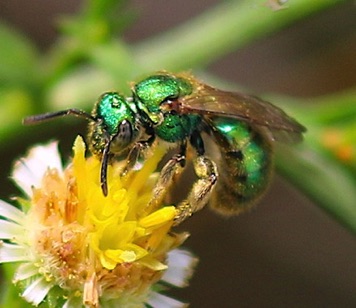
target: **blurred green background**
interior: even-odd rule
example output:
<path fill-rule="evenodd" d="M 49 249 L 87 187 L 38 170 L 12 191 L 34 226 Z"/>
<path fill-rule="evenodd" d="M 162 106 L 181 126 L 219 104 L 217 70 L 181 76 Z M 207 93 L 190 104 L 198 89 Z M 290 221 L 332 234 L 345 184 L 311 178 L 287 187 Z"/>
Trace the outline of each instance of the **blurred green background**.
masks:
<path fill-rule="evenodd" d="M 201 260 L 189 288 L 172 292 L 195 307 L 356 307 L 356 244 L 354 234 L 356 230 L 356 56 L 356 7 L 354 1 L 288 1 L 283 9 L 274 11 L 264 5 L 267 1 L 173 1 L 153 0 L 141 1 L 15 0 L 0 2 L 0 85 L 1 199 L 8 200 L 19 193 L 9 179 L 13 161 L 25 153 L 29 146 L 52 139 L 59 139 L 61 148 L 69 157 L 71 145 L 77 133 L 85 134 L 86 122 L 74 119 L 59 120 L 35 127 L 21 127 L 21 119 L 24 115 L 73 107 L 89 109 L 102 91 L 115 89 L 129 92 L 128 82 L 139 79 L 143 74 L 163 69 L 177 71 L 190 69 L 202 79 L 217 86 L 247 91 L 271 100 L 287 110 L 309 129 L 304 144 L 278 150 L 277 168 L 285 177 L 276 174 L 269 191 L 253 212 L 226 220 L 205 209 L 179 227 L 192 233 L 186 244 Z"/>

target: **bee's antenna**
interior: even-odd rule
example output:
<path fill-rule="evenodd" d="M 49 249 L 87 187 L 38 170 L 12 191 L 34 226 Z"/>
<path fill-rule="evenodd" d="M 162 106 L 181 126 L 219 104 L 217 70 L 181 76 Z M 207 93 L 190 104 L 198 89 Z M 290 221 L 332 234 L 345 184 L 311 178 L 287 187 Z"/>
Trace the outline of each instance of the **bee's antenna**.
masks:
<path fill-rule="evenodd" d="M 101 168 L 100 175 L 100 179 L 101 187 L 103 194 L 106 197 L 108 195 L 107 178 L 107 169 L 109 160 L 109 156 L 110 146 L 112 140 L 110 139 L 106 144 L 103 151 L 102 156 Z"/>
<path fill-rule="evenodd" d="M 72 108 L 70 109 L 64 110 L 56 112 L 51 112 L 37 115 L 29 116 L 23 119 L 22 123 L 25 125 L 29 125 L 51 120 L 55 118 L 70 115 L 72 115 L 85 118 L 90 121 L 98 121 L 95 117 L 88 113 L 82 110 Z"/>

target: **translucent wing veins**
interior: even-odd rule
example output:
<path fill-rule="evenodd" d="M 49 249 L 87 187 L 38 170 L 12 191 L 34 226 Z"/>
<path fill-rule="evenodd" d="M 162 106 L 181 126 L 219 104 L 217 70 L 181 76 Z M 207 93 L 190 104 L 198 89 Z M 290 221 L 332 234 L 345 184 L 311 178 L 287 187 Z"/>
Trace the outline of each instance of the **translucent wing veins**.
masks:
<path fill-rule="evenodd" d="M 247 122 L 253 126 L 262 126 L 270 131 L 275 139 L 284 141 L 288 139 L 295 140 L 300 140 L 302 137 L 302 133 L 306 131 L 305 127 L 289 116 L 281 109 L 268 102 L 253 96 L 251 96 L 236 92 L 231 92 L 219 90 L 204 84 L 199 84 L 196 91 L 190 95 L 183 97 L 178 100 L 178 104 L 179 112 L 184 114 L 191 113 L 196 113 L 207 116 L 222 116 L 236 119 Z M 285 137 L 289 134 L 289 138 Z"/>

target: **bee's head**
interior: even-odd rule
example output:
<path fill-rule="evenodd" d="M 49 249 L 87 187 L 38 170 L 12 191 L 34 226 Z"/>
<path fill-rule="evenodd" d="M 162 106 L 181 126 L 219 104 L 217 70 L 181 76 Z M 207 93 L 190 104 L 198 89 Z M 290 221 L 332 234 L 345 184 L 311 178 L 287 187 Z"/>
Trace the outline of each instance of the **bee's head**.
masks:
<path fill-rule="evenodd" d="M 106 147 L 110 145 L 110 153 L 115 154 L 119 154 L 127 150 L 137 139 L 139 132 L 139 128 L 137 124 L 135 108 L 132 103 L 123 96 L 115 92 L 108 92 L 101 95 L 94 107 L 92 115 L 95 120 L 90 122 L 88 138 L 92 153 L 100 156 Z"/>

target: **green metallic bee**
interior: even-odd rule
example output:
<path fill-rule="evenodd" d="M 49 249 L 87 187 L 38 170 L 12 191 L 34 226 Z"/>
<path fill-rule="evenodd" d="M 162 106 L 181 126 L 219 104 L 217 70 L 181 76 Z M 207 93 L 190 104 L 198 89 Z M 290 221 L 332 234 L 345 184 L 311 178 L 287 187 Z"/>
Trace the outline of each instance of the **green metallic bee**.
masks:
<path fill-rule="evenodd" d="M 187 150 L 195 152 L 193 163 L 197 179 L 186 199 L 177 205 L 176 225 L 180 223 L 210 202 L 211 206 L 218 211 L 230 215 L 240 213 L 250 208 L 267 188 L 273 163 L 273 141 L 297 141 L 302 139 L 302 134 L 306 129 L 279 108 L 258 98 L 239 93 L 223 91 L 202 83 L 189 74 L 175 74 L 161 72 L 147 78 L 132 86 L 132 97 L 126 98 L 117 92 L 107 92 L 100 97 L 90 114 L 82 110 L 72 109 L 38 115 L 30 116 L 24 119 L 24 124 L 31 124 L 48 120 L 62 116 L 71 115 L 86 118 L 89 122 L 88 142 L 91 152 L 102 160 L 100 178 L 103 195 L 108 195 L 107 178 L 107 166 L 114 157 L 126 157 L 127 165 L 124 173 L 132 169 L 139 158 L 145 155 L 146 149 L 154 145 L 155 140 L 177 147 L 178 151 L 162 168 L 158 182 L 153 193 L 152 204 L 163 198 L 172 184 L 176 174 L 181 172 L 186 162 Z M 207 157 L 204 145 L 209 138 L 215 145 L 215 149 L 210 151 Z"/>

